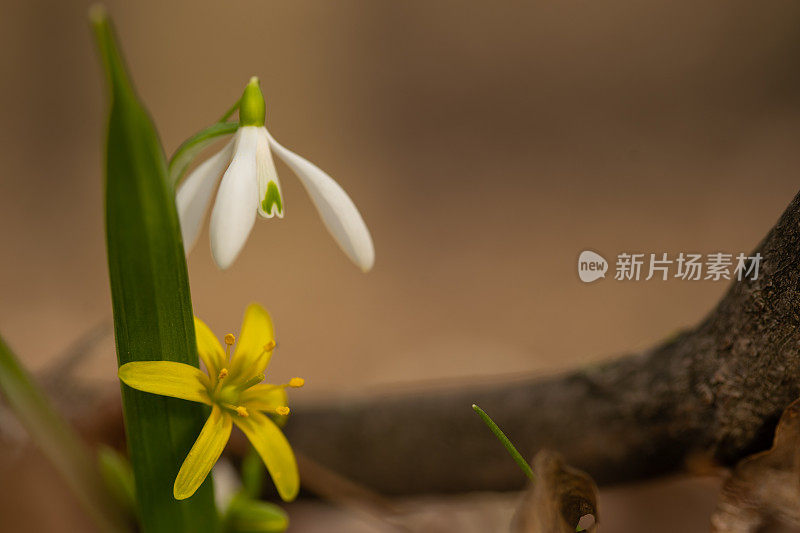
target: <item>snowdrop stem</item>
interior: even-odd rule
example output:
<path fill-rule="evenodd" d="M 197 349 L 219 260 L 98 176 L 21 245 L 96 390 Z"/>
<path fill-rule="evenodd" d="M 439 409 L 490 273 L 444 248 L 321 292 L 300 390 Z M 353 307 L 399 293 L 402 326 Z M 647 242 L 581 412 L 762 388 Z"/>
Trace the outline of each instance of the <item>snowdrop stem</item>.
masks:
<path fill-rule="evenodd" d="M 224 115 L 216 122 L 221 123 L 226 121 L 239 109 L 241 102 L 241 96 L 233 105 L 232 107 L 228 109 Z"/>

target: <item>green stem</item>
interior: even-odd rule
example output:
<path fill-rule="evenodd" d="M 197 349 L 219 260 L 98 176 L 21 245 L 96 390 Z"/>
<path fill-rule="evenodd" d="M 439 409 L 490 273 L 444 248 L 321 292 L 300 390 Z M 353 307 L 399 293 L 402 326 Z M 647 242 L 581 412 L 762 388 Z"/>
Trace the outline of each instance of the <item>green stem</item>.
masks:
<path fill-rule="evenodd" d="M 233 114 L 239 107 L 241 102 L 241 96 L 233 105 L 217 122 L 219 123 L 226 122 Z"/>
<path fill-rule="evenodd" d="M 478 406 L 473 403 L 472 408 L 484 422 L 492 432 L 503 445 L 511 456 L 516 462 L 520 468 L 531 480 L 535 479 L 533 471 L 531 467 L 518 451 L 507 437 L 487 414 Z"/>
<path fill-rule="evenodd" d="M 189 138 L 181 144 L 174 154 L 169 162 L 168 169 L 170 182 L 173 186 L 177 186 L 193 161 L 204 149 L 210 146 L 224 136 L 232 134 L 236 132 L 239 126 L 237 122 L 218 122 L 199 132 Z"/>

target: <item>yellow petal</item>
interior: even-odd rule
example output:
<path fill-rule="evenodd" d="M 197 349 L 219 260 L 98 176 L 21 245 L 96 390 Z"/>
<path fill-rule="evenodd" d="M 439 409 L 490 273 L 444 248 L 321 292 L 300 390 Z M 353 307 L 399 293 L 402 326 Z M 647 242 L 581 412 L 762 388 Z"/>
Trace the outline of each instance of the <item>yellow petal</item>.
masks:
<path fill-rule="evenodd" d="M 297 496 L 299 489 L 299 474 L 294 454 L 287 440 L 279 428 L 267 416 L 255 410 L 247 417 L 234 417 L 234 422 L 245 434 L 264 462 L 282 499 L 287 502 L 292 500 Z"/>
<path fill-rule="evenodd" d="M 253 386 L 242 392 L 239 398 L 241 403 L 248 403 L 247 407 L 257 410 L 273 410 L 277 407 L 287 405 L 287 394 L 285 388 L 265 383 Z"/>
<path fill-rule="evenodd" d="M 216 376 L 219 372 L 226 364 L 226 356 L 224 350 L 213 333 L 207 325 L 195 316 L 194 320 L 197 346 L 199 356 L 208 369 L 211 376 Z"/>
<path fill-rule="evenodd" d="M 249 388 L 241 393 L 239 401 L 246 406 L 249 411 L 268 411 L 270 417 L 277 423 L 279 427 L 283 427 L 288 420 L 288 416 L 279 415 L 274 412 L 277 407 L 288 405 L 288 396 L 285 388 L 267 384 L 260 384 Z"/>
<path fill-rule="evenodd" d="M 203 482 L 221 454 L 230 436 L 232 426 L 231 417 L 228 413 L 222 411 L 218 406 L 214 406 L 210 415 L 196 441 L 182 465 L 175 481 L 173 491 L 174 497 L 180 501 L 193 495 Z"/>
<path fill-rule="evenodd" d="M 245 379 L 264 372 L 269 361 L 275 343 L 273 323 L 268 312 L 257 303 L 252 303 L 247 308 L 244 317 L 241 331 L 233 357 L 231 374 L 235 374 L 233 379 L 239 378 Z"/>
<path fill-rule="evenodd" d="M 118 373 L 120 380 L 130 387 L 141 391 L 203 403 L 212 405 L 208 394 L 208 377 L 199 369 L 183 363 L 164 361 L 139 361 L 124 364 L 119 368 Z"/>

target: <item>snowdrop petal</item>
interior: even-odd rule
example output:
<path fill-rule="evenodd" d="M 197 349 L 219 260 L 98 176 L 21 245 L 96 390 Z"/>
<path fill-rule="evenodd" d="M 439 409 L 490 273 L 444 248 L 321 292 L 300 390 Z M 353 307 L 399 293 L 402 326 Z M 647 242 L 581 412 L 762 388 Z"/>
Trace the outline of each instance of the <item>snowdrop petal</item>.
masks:
<path fill-rule="evenodd" d="M 264 127 L 259 128 L 259 139 L 256 154 L 257 173 L 259 190 L 258 212 L 261 217 L 266 218 L 271 218 L 276 215 L 280 218 L 284 218 L 284 209 L 281 189 L 268 141 L 268 135 Z"/>
<path fill-rule="evenodd" d="M 298 176 L 316 207 L 326 227 L 348 257 L 365 272 L 372 268 L 375 256 L 373 243 L 368 229 L 355 205 L 343 189 L 328 175 L 317 166 L 279 144 L 268 132 L 267 134 L 269 142 L 276 155 L 282 159 Z"/>
<path fill-rule="evenodd" d="M 234 261 L 241 251 L 254 224 L 257 210 L 258 194 L 256 155 L 258 136 L 258 127 L 242 127 L 237 132 L 233 159 L 222 179 L 212 212 L 210 226 L 212 254 L 217 265 L 222 269 L 227 269 Z"/>
<path fill-rule="evenodd" d="M 179 216 L 185 250 L 187 254 L 193 247 L 198 237 L 204 216 L 207 210 L 218 179 L 231 159 L 234 141 L 230 141 L 222 150 L 198 166 L 179 186 L 176 195 L 176 203 Z"/>

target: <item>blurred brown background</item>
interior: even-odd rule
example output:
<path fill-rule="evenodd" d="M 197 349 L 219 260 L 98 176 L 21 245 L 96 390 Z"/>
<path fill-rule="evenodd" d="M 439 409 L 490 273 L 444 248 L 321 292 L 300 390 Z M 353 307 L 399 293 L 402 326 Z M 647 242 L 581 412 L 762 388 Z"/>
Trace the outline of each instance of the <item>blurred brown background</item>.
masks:
<path fill-rule="evenodd" d="M 292 401 L 322 401 L 337 396 L 433 386 L 440 382 L 494 380 L 510 374 L 552 372 L 644 347 L 702 318 L 726 288 L 725 282 L 579 282 L 575 264 L 581 249 L 592 248 L 612 259 L 618 252 L 746 252 L 753 248 L 797 191 L 800 120 L 800 4 L 789 0 L 761 3 L 733 0 L 698 3 L 566 0 L 561 2 L 215 1 L 149 1 L 108 3 L 140 93 L 155 119 L 168 152 L 231 105 L 251 74 L 260 76 L 267 101 L 267 126 L 276 138 L 326 169 L 351 194 L 372 231 L 378 256 L 374 271 L 365 276 L 352 266 L 328 236 L 305 193 L 287 168 L 279 166 L 287 212 L 284 221 L 259 221 L 243 254 L 231 270 L 220 273 L 211 262 L 206 231 L 189 261 L 195 311 L 220 333 L 237 328 L 245 305 L 253 299 L 267 305 L 275 319 L 280 347 L 271 369 L 276 380 L 302 374 L 309 384 Z M 2 1 L 0 24 L 1 177 L 0 182 L 0 330 L 31 370 L 45 371 L 68 345 L 110 315 L 104 244 L 101 175 L 104 93 L 82 1 Z M 704 531 L 714 492 L 692 487 L 653 507 L 668 531 Z M 80 374 L 87 382 L 114 386 L 113 342 L 108 338 Z M 678 527 L 676 510 L 697 511 Z M 619 517 L 641 505 L 612 511 Z"/>

